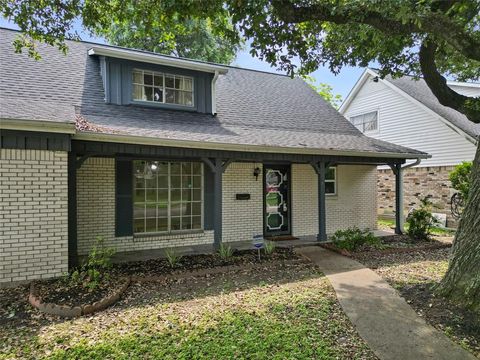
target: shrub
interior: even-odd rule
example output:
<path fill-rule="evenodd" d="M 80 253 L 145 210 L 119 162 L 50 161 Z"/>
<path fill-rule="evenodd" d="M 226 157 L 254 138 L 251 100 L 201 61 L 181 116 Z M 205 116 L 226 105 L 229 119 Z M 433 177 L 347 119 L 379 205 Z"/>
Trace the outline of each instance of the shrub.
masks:
<path fill-rule="evenodd" d="M 231 259 L 233 255 L 233 251 L 234 252 L 231 246 L 230 245 L 226 245 L 222 243 L 219 248 L 218 252 L 219 252 L 220 257 L 223 261 L 227 261 Z"/>
<path fill-rule="evenodd" d="M 408 215 L 406 220 L 408 225 L 407 233 L 410 238 L 414 240 L 428 240 L 430 237 L 432 229 L 439 221 L 433 216 L 432 211 L 432 203 L 427 196 L 421 200 L 420 207 L 411 211 Z"/>
<path fill-rule="evenodd" d="M 108 248 L 104 246 L 104 239 L 101 237 L 97 237 L 94 245 L 88 255 L 86 262 L 79 268 L 70 273 L 68 277 L 70 284 L 75 285 L 81 284 L 84 287 L 93 290 L 99 286 L 102 280 L 105 280 L 109 278 L 108 270 L 112 265 L 111 259 L 115 252 L 114 248 Z"/>
<path fill-rule="evenodd" d="M 275 251 L 276 245 L 273 241 L 266 241 L 264 245 L 264 248 L 265 254 L 269 255 L 271 254 Z"/>
<path fill-rule="evenodd" d="M 165 253 L 167 261 L 171 268 L 175 268 L 180 262 L 182 258 L 182 256 L 177 252 L 173 249 L 168 249 L 164 251 L 166 252 Z"/>
<path fill-rule="evenodd" d="M 460 192 L 462 198 L 466 201 L 468 197 L 468 194 L 471 182 L 471 171 L 473 164 L 472 162 L 463 162 L 455 167 L 454 170 L 450 172 L 449 176 L 449 180 L 450 180 L 453 188 Z"/>
<path fill-rule="evenodd" d="M 377 247 L 380 246 L 380 240 L 376 237 L 368 230 L 361 230 L 355 227 L 344 230 L 340 230 L 336 231 L 332 239 L 333 244 L 338 248 L 343 249 L 350 251 L 354 251 L 366 244 Z"/>

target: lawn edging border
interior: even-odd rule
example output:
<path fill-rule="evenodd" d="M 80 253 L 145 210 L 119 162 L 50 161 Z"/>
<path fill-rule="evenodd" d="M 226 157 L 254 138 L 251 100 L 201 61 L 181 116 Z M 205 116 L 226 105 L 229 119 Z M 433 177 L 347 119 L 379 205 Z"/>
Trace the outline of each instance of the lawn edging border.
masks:
<path fill-rule="evenodd" d="M 91 314 L 105 309 L 115 303 L 126 290 L 131 282 L 130 277 L 123 277 L 121 280 L 121 285 L 116 288 L 113 292 L 100 300 L 93 303 L 79 306 L 73 306 L 61 305 L 53 303 L 48 303 L 42 302 L 42 298 L 39 296 L 35 286 L 35 282 L 30 282 L 30 290 L 28 300 L 30 304 L 41 312 L 52 315 L 68 318 L 72 318 L 79 317 L 83 315 Z"/>

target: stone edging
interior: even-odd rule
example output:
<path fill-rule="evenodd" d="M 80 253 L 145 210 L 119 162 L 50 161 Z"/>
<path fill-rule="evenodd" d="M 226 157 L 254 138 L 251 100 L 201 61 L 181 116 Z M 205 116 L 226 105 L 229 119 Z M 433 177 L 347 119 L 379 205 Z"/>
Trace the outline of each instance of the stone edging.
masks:
<path fill-rule="evenodd" d="M 94 303 L 85 305 L 72 307 L 64 305 L 60 305 L 52 303 L 44 303 L 38 294 L 33 281 L 30 285 L 30 291 L 28 300 L 31 305 L 40 311 L 51 315 L 55 315 L 68 318 L 72 318 L 96 312 L 104 309 L 115 303 L 126 290 L 131 282 L 131 278 L 127 277 L 122 279 L 123 280 L 123 284 L 113 291 L 113 293 Z"/>

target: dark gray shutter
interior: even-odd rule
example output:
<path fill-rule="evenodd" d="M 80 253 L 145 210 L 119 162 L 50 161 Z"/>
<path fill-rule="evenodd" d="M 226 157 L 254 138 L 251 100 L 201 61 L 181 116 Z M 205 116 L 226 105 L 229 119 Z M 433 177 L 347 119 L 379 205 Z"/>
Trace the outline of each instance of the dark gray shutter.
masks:
<path fill-rule="evenodd" d="M 213 218 L 214 196 L 214 175 L 207 166 L 204 166 L 204 230 L 213 230 Z"/>
<path fill-rule="evenodd" d="M 116 193 L 115 216 L 115 236 L 119 237 L 122 236 L 128 236 L 133 235 L 133 165 L 132 160 L 120 159 L 116 159 Z"/>

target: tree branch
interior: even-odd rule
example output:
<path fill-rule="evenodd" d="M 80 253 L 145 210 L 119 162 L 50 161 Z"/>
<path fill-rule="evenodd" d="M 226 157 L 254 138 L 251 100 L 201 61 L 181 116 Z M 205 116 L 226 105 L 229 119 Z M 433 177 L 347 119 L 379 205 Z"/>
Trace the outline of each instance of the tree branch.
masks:
<path fill-rule="evenodd" d="M 353 9 L 352 7 L 346 8 L 336 8 L 334 11 L 331 4 L 319 2 L 306 6 L 298 6 L 290 0 L 272 0 L 272 5 L 280 19 L 288 23 L 297 23 L 311 21 L 322 21 L 331 22 L 337 24 L 345 24 L 354 22 L 371 26 L 387 34 L 398 35 L 410 35 L 414 33 L 426 33 L 431 34 L 445 41 L 458 51 L 468 58 L 480 61 L 480 41 L 474 38 L 461 26 L 450 19 L 441 12 L 431 12 L 421 18 L 421 27 L 412 21 L 404 23 L 390 17 L 386 17 L 384 13 L 360 7 Z"/>
<path fill-rule="evenodd" d="M 437 49 L 437 45 L 434 42 L 427 38 L 421 45 L 419 53 L 419 60 L 421 69 L 425 82 L 442 105 L 452 108 L 464 114 L 473 122 L 480 123 L 480 98 L 472 98 L 460 94 L 451 89 L 447 84 L 447 80 L 438 71 L 435 61 L 435 54 Z"/>

